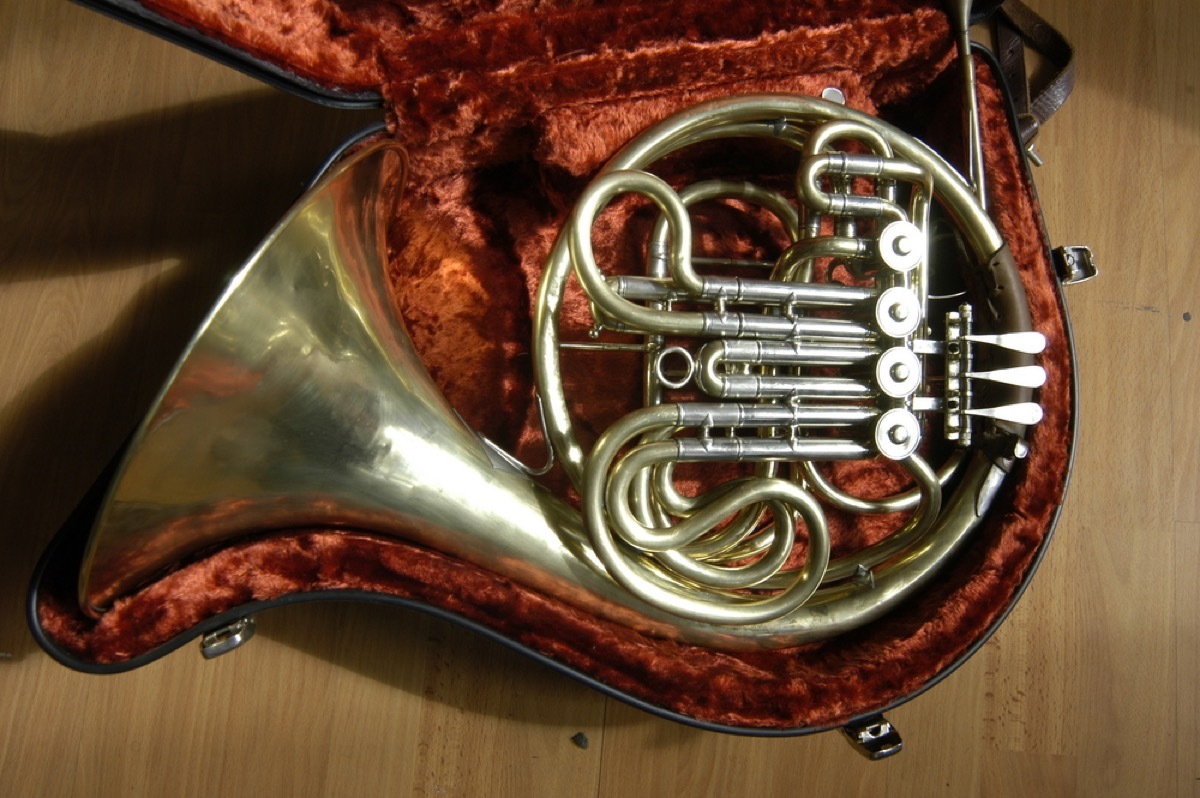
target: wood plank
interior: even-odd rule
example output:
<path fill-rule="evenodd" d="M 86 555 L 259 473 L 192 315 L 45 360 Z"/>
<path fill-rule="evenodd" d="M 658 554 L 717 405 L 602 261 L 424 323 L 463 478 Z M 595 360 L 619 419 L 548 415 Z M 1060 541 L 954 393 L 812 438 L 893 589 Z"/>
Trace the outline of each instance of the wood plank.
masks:
<path fill-rule="evenodd" d="M 593 795 L 599 776 L 605 740 L 605 698 L 574 681 L 497 644 L 447 624 L 436 623 L 424 642 L 430 647 L 425 674 L 419 750 L 414 785 L 417 795 L 487 795 L 521 797 L 535 795 Z"/>
<path fill-rule="evenodd" d="M 1200 237 L 1196 220 L 1197 203 L 1195 187 L 1200 174 L 1200 65 L 1195 56 L 1195 43 L 1200 33 L 1200 8 L 1189 2 L 1156 7 L 1159 83 L 1162 94 L 1160 135 L 1164 169 L 1162 185 L 1167 257 L 1167 306 L 1170 325 L 1169 349 L 1173 432 L 1183 444 L 1171 448 L 1174 476 L 1175 557 L 1172 564 L 1176 590 L 1174 624 L 1177 717 L 1176 740 L 1176 795 L 1200 797 L 1200 690 L 1197 677 L 1200 670 L 1200 589 L 1197 579 L 1200 569 L 1200 447 L 1196 443 L 1200 435 L 1196 398 L 1200 388 L 1200 341 L 1196 325 L 1200 318 L 1200 278 L 1192 262 Z"/>
<path fill-rule="evenodd" d="M 1196 579 L 1200 571 L 1200 524 L 1195 523 L 1175 524 L 1176 542 L 1176 555 L 1174 566 L 1176 597 L 1174 612 L 1176 651 L 1176 677 L 1174 685 L 1166 685 L 1166 690 L 1173 690 L 1178 708 L 1176 735 L 1176 747 L 1177 781 L 1175 794 L 1184 798 L 1200 798 L 1200 677 L 1200 614 L 1200 580 Z"/>
<path fill-rule="evenodd" d="M 1167 297 L 1165 307 L 1170 322 L 1169 349 L 1172 396 L 1171 428 L 1183 439 L 1196 441 L 1200 433 L 1200 415 L 1195 407 L 1200 381 L 1200 275 L 1193 262 L 1200 243 L 1200 225 L 1196 225 L 1196 186 L 1200 176 L 1200 62 L 1195 55 L 1195 42 L 1200 34 L 1200 9 L 1194 2 L 1155 7 L 1159 81 L 1162 96 L 1160 120 L 1161 156 L 1164 165 L 1162 185 L 1165 229 Z M 1174 500 L 1176 520 L 1193 522 L 1200 521 L 1200 446 L 1179 446 L 1174 452 Z"/>
<path fill-rule="evenodd" d="M 49 796 L 346 794 L 696 796 L 1200 795 L 1200 629 L 1200 455 L 1196 411 L 1200 287 L 1192 256 L 1200 244 L 1200 111 L 1198 107 L 1200 7 L 1186 0 L 1147 4 L 1042 0 L 1031 3 L 1070 36 L 1081 57 L 1077 93 L 1038 139 L 1047 165 L 1036 173 L 1052 238 L 1095 245 L 1103 276 L 1068 294 L 1078 339 L 1083 401 L 1078 459 L 1063 521 L 1035 580 L 1007 623 L 970 663 L 919 699 L 889 714 L 905 737 L 907 751 L 889 762 L 867 764 L 834 734 L 776 741 L 701 732 L 649 717 L 459 629 L 409 613 L 351 604 L 292 607 L 262 616 L 259 637 L 244 651 L 207 663 L 188 650 L 130 674 L 97 679 L 65 670 L 35 648 L 21 619 L 23 594 L 36 555 L 140 413 L 222 280 L 287 206 L 333 145 L 366 117 L 320 109 L 266 90 L 241 75 L 67 3 L 21 3 L 0 1 L 0 298 L 0 621 L 0 794 Z M 586 750 L 570 740 L 578 731 L 588 736 Z"/>
<path fill-rule="evenodd" d="M 1074 480 L 1090 483 L 1072 496 L 1050 556 L 1051 576 L 1041 574 L 1030 592 L 1046 600 L 1047 615 L 1032 619 L 1025 634 L 1058 638 L 1042 645 L 1048 666 L 1064 669 L 1068 680 L 1063 702 L 1030 708 L 1062 719 L 1061 747 L 1045 753 L 1065 753 L 1075 759 L 1074 790 L 1088 795 L 1169 794 L 1176 703 L 1160 686 L 1175 681 L 1174 637 L 1169 619 L 1174 606 L 1173 574 L 1165 566 L 1176 556 L 1171 529 L 1172 460 L 1154 454 L 1170 451 L 1178 433 L 1170 429 L 1171 366 L 1165 345 L 1170 324 L 1161 265 L 1167 257 L 1160 182 L 1143 176 L 1161 174 L 1168 166 L 1159 149 L 1158 89 L 1151 66 L 1156 56 L 1154 17 L 1150 7 L 1100 10 L 1049 2 L 1045 10 L 1082 48 L 1077 93 L 1047 132 L 1048 144 L 1059 154 L 1042 189 L 1050 219 L 1065 220 L 1063 242 L 1085 234 L 1101 259 L 1104 277 L 1069 294 L 1078 339 L 1082 384 L 1081 436 Z M 1071 142 L 1086 142 L 1089 152 L 1121 153 L 1097 168 L 1094 160 L 1079 156 Z M 1035 736 L 1024 748 L 1035 753 L 1043 748 Z M 1116 119 L 1137 119 L 1137 124 L 1106 124 Z M 1122 24 L 1110 24 L 1118 13 Z"/>

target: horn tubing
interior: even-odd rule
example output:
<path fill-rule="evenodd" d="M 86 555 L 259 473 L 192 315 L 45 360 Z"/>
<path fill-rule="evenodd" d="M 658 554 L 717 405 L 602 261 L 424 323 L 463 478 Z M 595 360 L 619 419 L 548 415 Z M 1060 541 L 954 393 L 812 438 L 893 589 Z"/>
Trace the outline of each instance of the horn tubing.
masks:
<path fill-rule="evenodd" d="M 386 220 L 395 209 L 384 196 L 386 163 L 393 169 L 401 150 L 387 142 L 364 147 L 320 181 L 282 221 L 241 271 L 192 342 L 131 444 L 92 532 L 80 577 L 80 604 L 91 614 L 162 567 L 244 533 L 319 524 L 365 529 L 427 545 L 638 631 L 716 648 L 746 649 L 797 645 L 852 629 L 883 615 L 927 581 L 962 545 L 1001 487 L 1009 463 L 977 450 L 966 456 L 955 492 L 944 498 L 938 475 L 916 454 L 898 458 L 918 485 L 914 515 L 900 532 L 863 552 L 831 562 L 825 513 L 811 492 L 760 464 L 762 479 L 740 481 L 691 507 L 686 532 L 659 530 L 657 512 L 638 507 L 653 473 L 666 475 L 674 462 L 746 456 L 781 462 L 870 457 L 876 449 L 849 438 L 786 436 L 673 438 L 672 429 L 760 423 L 778 430 L 836 423 L 847 417 L 820 406 L 761 404 L 748 407 L 655 405 L 629 415 L 601 435 L 589 458 L 575 438 L 561 387 L 557 330 L 567 279 L 573 268 L 604 313 L 666 335 L 679 335 L 680 315 L 689 335 L 813 336 L 862 344 L 878 336 L 869 326 L 843 320 L 726 313 L 684 315 L 637 305 L 613 292 L 595 263 L 584 231 L 617 193 L 633 190 L 651 197 L 668 219 L 667 274 L 703 291 L 706 279 L 693 271 L 686 204 L 664 182 L 639 170 L 684 145 L 729 136 L 774 139 L 800 151 L 807 143 L 802 127 L 836 119 L 841 130 L 860 126 L 928 175 L 994 289 L 989 311 L 1005 333 L 1029 330 L 1029 315 L 1010 254 L 965 182 L 928 148 L 872 117 L 815 98 L 769 95 L 718 101 L 669 118 L 629 144 L 607 165 L 551 251 L 534 316 L 535 374 L 550 436 L 568 475 L 584 495 L 582 517 L 492 452 L 457 416 L 432 385 L 386 299 Z M 719 564 L 683 568 L 717 582 L 712 600 L 665 574 L 686 553 L 634 554 L 607 530 L 614 514 L 626 530 L 659 541 L 678 538 L 684 552 L 715 548 L 728 554 Z M 808 530 L 808 555 L 802 567 L 759 581 L 765 568 L 741 573 L 727 565 L 736 553 L 765 549 L 774 563 L 795 536 L 793 512 Z M 740 507 L 746 520 L 770 512 L 776 528 L 751 535 L 740 521 L 737 539 L 717 543 L 705 532 Z M 915 217 L 922 217 L 932 199 L 917 192 Z M 736 592 L 749 583 L 777 594 Z M 1028 398 L 1032 390 L 1010 385 L 1012 396 Z M 618 478 L 603 485 L 619 457 Z"/>

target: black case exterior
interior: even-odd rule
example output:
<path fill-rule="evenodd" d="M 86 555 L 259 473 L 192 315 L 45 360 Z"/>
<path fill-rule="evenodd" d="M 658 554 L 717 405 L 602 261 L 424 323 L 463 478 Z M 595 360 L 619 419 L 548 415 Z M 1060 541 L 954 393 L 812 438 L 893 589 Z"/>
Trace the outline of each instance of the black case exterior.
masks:
<path fill-rule="evenodd" d="M 625 693 L 462 616 L 423 603 L 389 595 L 353 590 L 328 590 L 296 593 L 270 601 L 245 604 L 210 618 L 153 649 L 119 663 L 103 664 L 81 659 L 57 645 L 44 631 L 38 617 L 39 594 L 53 584 L 76 578 L 92 525 L 106 494 L 109 480 L 121 458 L 119 452 L 69 517 L 41 557 L 33 575 L 27 602 L 27 619 L 36 641 L 51 657 L 69 668 L 92 674 L 114 674 L 136 669 L 160 658 L 190 642 L 219 631 L 244 618 L 276 607 L 318 601 L 362 601 L 424 612 L 462 626 L 525 655 L 592 688 L 656 716 L 706 730 L 760 737 L 786 737 L 842 729 L 874 723 L 882 719 L 879 711 L 859 716 L 843 727 L 753 728 L 721 725 L 674 713 Z M 375 93 L 348 93 L 328 89 L 199 34 L 161 16 L 147 11 L 133 0 L 73 0 L 78 3 L 135 26 L 232 67 L 277 88 L 323 105 L 352 109 L 380 107 L 383 99 Z M 1032 579 L 1050 543 L 1062 506 L 1057 508 L 1034 560 L 1007 607 L 981 638 L 957 660 L 917 690 L 884 708 L 883 713 L 915 698 L 951 674 L 981 648 L 1006 619 Z M 974 53 L 988 61 L 1004 92 L 1011 135 L 1021 141 L 1011 92 L 992 53 L 976 43 Z M 353 145 L 382 131 L 382 124 L 364 130 L 333 152 L 313 183 Z M 1072 364 L 1076 362 L 1073 336 L 1060 294 Z M 1072 368 L 1072 418 L 1078 419 L 1077 376 Z M 1073 424 L 1067 467 L 1068 480 L 1073 465 L 1077 424 Z M 972 16 L 973 21 L 991 13 L 1000 3 L 992 0 Z M 1034 185 L 1027 160 L 1023 161 L 1030 186 Z M 1049 241 L 1043 228 L 1042 241 Z"/>
<path fill-rule="evenodd" d="M 228 66 L 270 85 L 321 105 L 349 109 L 366 109 L 382 107 L 382 96 L 375 92 L 350 92 L 328 87 L 307 79 L 197 32 L 161 15 L 147 9 L 135 0 L 72 0 L 76 3 L 175 43 L 214 61 Z"/>

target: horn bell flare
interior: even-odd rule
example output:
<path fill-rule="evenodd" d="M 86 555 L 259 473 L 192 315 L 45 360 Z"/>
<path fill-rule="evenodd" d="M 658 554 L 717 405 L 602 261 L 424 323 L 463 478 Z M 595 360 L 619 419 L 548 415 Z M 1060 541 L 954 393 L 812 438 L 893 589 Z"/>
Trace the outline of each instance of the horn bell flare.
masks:
<path fill-rule="evenodd" d="M 80 605 L 93 616 L 172 565 L 214 544 L 260 532 L 313 525 L 353 527 L 381 531 L 404 527 L 406 537 L 423 538 L 422 530 L 454 528 L 457 536 L 496 522 L 491 513 L 517 514 L 518 522 L 544 510 L 524 486 L 495 465 L 476 435 L 458 417 L 428 376 L 388 299 L 385 231 L 404 172 L 404 151 L 384 142 L 361 152 L 328 174 L 285 217 L 237 275 L 195 337 L 132 440 L 97 519 L 86 550 L 79 585 Z M 463 503 L 480 508 L 464 521 Z"/>

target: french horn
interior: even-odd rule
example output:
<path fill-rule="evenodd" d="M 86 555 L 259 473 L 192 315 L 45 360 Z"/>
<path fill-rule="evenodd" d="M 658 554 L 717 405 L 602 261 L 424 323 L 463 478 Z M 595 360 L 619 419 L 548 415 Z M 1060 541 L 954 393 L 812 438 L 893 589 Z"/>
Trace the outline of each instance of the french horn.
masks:
<path fill-rule="evenodd" d="M 619 624 L 650 634 L 720 649 L 777 648 L 825 638 L 870 623 L 922 588 L 951 560 L 990 509 L 1041 410 L 1031 397 L 1045 376 L 1033 360 L 1045 342 L 1032 328 L 1015 263 L 974 190 L 932 148 L 878 119 L 826 99 L 771 95 L 716 100 L 669 117 L 626 145 L 588 186 L 547 258 L 533 321 L 537 393 L 549 447 L 579 496 L 578 508 L 544 488 L 537 475 L 466 426 L 434 385 L 388 300 L 386 227 L 405 168 L 403 150 L 386 140 L 363 146 L 332 169 L 288 214 L 235 278 L 194 338 L 128 447 L 93 528 L 79 578 L 80 605 L 95 615 L 169 566 L 210 547 L 253 533 L 312 526 L 366 530 L 438 549 Z M 564 351 L 598 347 L 632 350 L 643 360 L 644 403 L 590 442 L 576 431 L 560 368 Z M 722 178 L 679 187 L 654 174 L 655 166 L 689 148 L 730 140 L 768 142 L 796 162 L 774 188 Z M 771 220 L 784 244 L 776 256 L 761 263 L 694 254 L 693 207 L 714 202 Z M 612 270 L 599 262 L 590 237 L 596 219 L 618 200 L 656 208 L 643 273 Z M 939 315 L 930 254 L 934 215 L 947 216 L 966 251 L 963 283 L 970 291 Z M 852 497 L 827 477 L 826 463 L 877 458 L 897 464 L 913 487 L 893 497 Z M 830 511 L 901 516 L 894 533 L 860 551 L 833 557 L 826 517 Z M 560 316 L 573 277 L 586 293 L 600 338 L 563 341 Z M 675 484 L 676 468 L 717 463 L 728 476 L 689 496 Z"/>

